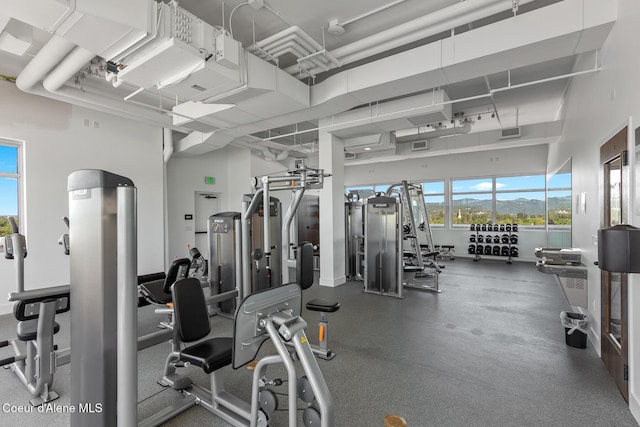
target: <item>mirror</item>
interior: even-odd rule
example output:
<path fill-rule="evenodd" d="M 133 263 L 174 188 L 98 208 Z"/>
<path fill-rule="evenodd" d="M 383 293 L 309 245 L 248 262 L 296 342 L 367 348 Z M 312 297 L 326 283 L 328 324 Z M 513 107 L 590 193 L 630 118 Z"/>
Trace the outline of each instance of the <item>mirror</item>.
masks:
<path fill-rule="evenodd" d="M 551 248 L 572 248 L 572 183 L 571 179 L 572 173 L 571 159 L 568 159 L 557 171 L 549 175 L 547 181 L 547 246 Z"/>

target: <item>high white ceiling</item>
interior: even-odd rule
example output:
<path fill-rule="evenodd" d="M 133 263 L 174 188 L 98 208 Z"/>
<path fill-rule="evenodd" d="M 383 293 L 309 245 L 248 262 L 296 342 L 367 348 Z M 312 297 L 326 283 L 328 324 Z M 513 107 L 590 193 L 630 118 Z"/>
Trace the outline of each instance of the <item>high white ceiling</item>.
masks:
<path fill-rule="evenodd" d="M 555 41 L 551 39 L 538 48 L 502 52 L 500 59 L 490 52 L 458 70 L 449 70 L 446 79 L 435 87 L 427 82 L 423 87 L 417 79 L 411 88 L 396 92 L 388 89 L 368 94 L 364 108 L 442 89 L 451 101 L 451 121 L 429 123 L 433 116 L 388 122 L 380 128 L 387 129 L 395 124 L 404 128 L 391 129 L 403 134 L 425 131 L 426 124 L 440 131 L 464 122 L 471 126 L 471 133 L 489 132 L 505 128 L 561 121 L 565 92 L 571 78 L 559 78 L 574 71 L 577 56 L 589 54 L 588 49 L 558 53 L 565 40 Z M 297 26 L 330 54 L 343 51 L 356 42 L 390 32 L 419 17 L 436 16 L 464 4 L 482 4 L 482 0 L 361 0 L 357 1 L 265 0 L 263 7 L 254 8 L 261 1 L 225 0 L 180 0 L 178 5 L 209 24 L 222 29 L 247 48 L 293 26 Z M 397 38 L 397 42 L 384 44 L 384 48 L 326 71 L 313 72 L 314 78 L 297 73 L 297 59 L 291 52 L 281 56 L 277 67 L 300 79 L 311 87 L 326 82 L 336 82 L 340 75 L 369 63 L 375 63 L 418 47 L 438 43 L 467 32 L 509 21 L 517 22 L 518 17 L 541 8 L 554 6 L 562 0 L 486 0 L 486 4 L 493 3 L 493 12 L 479 18 L 458 19 L 455 26 L 446 31 L 438 31 L 420 39 Z M 318 140 L 318 133 L 313 131 L 327 114 L 325 107 L 316 113 L 297 110 L 271 118 L 244 113 L 246 128 L 255 130 L 237 138 L 235 134 L 226 138 L 233 143 L 275 153 L 294 145 Z M 32 46 L 21 56 L 3 51 L 0 44 L 0 74 L 16 78 L 52 35 L 45 31 L 32 27 Z M 138 88 L 125 84 L 116 89 L 91 75 L 83 84 L 83 89 L 107 87 L 112 98 L 120 100 Z M 147 90 L 135 97 L 138 106 L 147 103 L 150 108 L 164 108 L 172 97 L 161 91 Z M 12 1 L 0 0 L 1 14 L 12 17 Z M 343 24 L 344 34 L 336 35 L 329 31 L 331 21 Z M 337 114 L 359 106 L 352 102 L 333 109 L 328 114 Z M 392 151 L 388 149 L 365 154 L 362 159 L 375 159 Z M 477 46 L 477 52 L 491 51 L 493 42 Z M 494 45 L 499 45 L 514 34 L 500 34 Z M 592 36 L 604 40 L 608 32 L 606 28 Z M 359 131 L 340 130 L 340 135 L 360 135 Z M 305 156 L 309 153 L 291 151 L 290 155 Z M 277 134 L 288 134 L 287 138 L 271 139 Z M 503 91 L 507 86 L 522 85 L 523 87 Z M 520 6 L 516 15 L 512 7 L 514 3 Z M 409 64 L 397 62 L 399 69 Z M 76 76 L 67 83 L 73 86 Z M 501 60 L 504 66 L 493 66 Z M 269 139 L 261 143 L 258 138 Z M 580 43 L 570 38 L 570 43 Z M 44 2 L 61 0 L 38 0 Z"/>

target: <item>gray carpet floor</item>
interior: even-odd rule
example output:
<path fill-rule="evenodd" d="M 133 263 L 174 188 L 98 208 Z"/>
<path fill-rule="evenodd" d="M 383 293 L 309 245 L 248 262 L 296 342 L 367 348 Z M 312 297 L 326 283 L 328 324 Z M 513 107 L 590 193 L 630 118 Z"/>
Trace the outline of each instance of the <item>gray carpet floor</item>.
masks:
<path fill-rule="evenodd" d="M 553 276 L 539 273 L 531 263 L 516 262 L 509 266 L 502 261 L 455 259 L 446 263 L 447 267 L 440 276 L 442 294 L 435 294 L 409 289 L 404 300 L 362 293 L 361 282 L 351 282 L 334 289 L 315 286 L 305 292 L 304 300 L 316 297 L 336 298 L 341 302 L 341 310 L 330 315 L 329 343 L 338 356 L 332 361 L 318 361 L 336 406 L 336 425 L 352 427 L 384 426 L 383 419 L 387 414 L 400 414 L 413 426 L 638 426 L 594 349 L 579 349 L 567 346 L 558 313 L 569 308 Z M 9 370 L 0 369 L 0 426 L 69 425 L 69 413 L 16 413 L 13 409 L 28 408 L 29 393 Z M 139 352 L 139 417 L 152 414 L 180 397 L 176 392 L 157 385 L 170 344 L 161 344 Z M 229 425 L 200 407 L 194 407 L 165 425 L 172 426 Z M 245 399 L 249 399 L 251 374 L 249 370 L 225 368 L 227 390 Z M 69 369 L 68 365 L 58 368 L 53 388 L 62 396 L 55 403 L 55 408 L 64 409 L 69 403 Z M 150 306 L 139 311 L 139 334 L 153 332 L 158 319 Z M 11 315 L 0 318 L 0 339 L 12 338 L 16 322 Z M 69 345 L 69 316 L 63 314 L 59 319 L 62 330 L 56 337 L 61 349 Z M 229 335 L 232 321 L 218 316 L 212 319 L 215 335 Z M 304 310 L 303 314 L 309 325 L 307 334 L 312 342 L 317 339 L 317 313 Z M 208 378 L 195 368 L 185 368 L 197 384 L 208 385 Z M 272 418 L 272 426 L 287 426 L 286 412 L 277 412 Z M 10 356 L 10 348 L 0 348 L 0 358 Z M 260 353 L 267 354 L 274 350 L 266 343 Z M 278 377 L 283 372 L 270 367 L 269 374 Z M 281 405 L 286 407 L 286 397 L 280 396 Z"/>

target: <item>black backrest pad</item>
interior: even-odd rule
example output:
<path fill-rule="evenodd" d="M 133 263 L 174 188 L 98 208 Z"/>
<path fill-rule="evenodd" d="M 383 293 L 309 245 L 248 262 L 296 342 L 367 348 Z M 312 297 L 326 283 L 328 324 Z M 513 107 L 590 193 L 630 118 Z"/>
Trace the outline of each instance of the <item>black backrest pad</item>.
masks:
<path fill-rule="evenodd" d="M 203 291 L 199 280 L 195 278 L 187 278 L 176 281 L 171 289 L 174 307 L 176 328 L 180 337 L 183 342 L 192 342 L 200 339 L 209 334 L 210 328 L 209 317 Z"/>
<path fill-rule="evenodd" d="M 25 321 L 38 318 L 38 314 L 30 314 L 38 311 L 39 307 L 34 307 L 31 305 L 36 304 L 38 305 L 42 302 L 53 300 L 59 300 L 56 310 L 56 314 L 64 313 L 70 310 L 70 293 L 62 293 L 64 294 L 51 295 L 46 297 L 34 298 L 17 302 L 14 306 L 14 316 L 19 321 Z"/>
<path fill-rule="evenodd" d="M 314 280 L 313 259 L 313 245 L 308 242 L 300 244 L 297 251 L 296 270 L 296 279 L 297 283 L 303 290 L 308 288 L 312 285 Z"/>
<path fill-rule="evenodd" d="M 171 293 L 171 286 L 179 279 L 186 277 L 191 261 L 187 258 L 180 258 L 174 260 L 170 266 L 165 279 L 164 291 L 168 294 Z M 179 272 L 183 272 L 184 275 L 182 277 L 178 277 Z"/>

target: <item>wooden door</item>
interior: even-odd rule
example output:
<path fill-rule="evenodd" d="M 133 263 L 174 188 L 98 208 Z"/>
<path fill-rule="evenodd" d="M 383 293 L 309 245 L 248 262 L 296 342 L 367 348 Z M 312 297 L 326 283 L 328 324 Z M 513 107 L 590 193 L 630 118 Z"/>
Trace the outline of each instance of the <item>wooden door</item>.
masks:
<path fill-rule="evenodd" d="M 601 351 L 602 359 L 617 385 L 624 398 L 628 401 L 628 358 L 627 283 L 628 275 L 624 273 L 614 273 L 601 270 Z M 603 170 L 603 203 L 604 207 L 601 226 L 604 228 L 623 223 L 627 223 L 627 205 L 630 193 L 630 185 L 626 171 L 627 163 L 627 129 L 626 127 L 601 147 L 600 153 L 601 163 Z"/>

